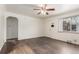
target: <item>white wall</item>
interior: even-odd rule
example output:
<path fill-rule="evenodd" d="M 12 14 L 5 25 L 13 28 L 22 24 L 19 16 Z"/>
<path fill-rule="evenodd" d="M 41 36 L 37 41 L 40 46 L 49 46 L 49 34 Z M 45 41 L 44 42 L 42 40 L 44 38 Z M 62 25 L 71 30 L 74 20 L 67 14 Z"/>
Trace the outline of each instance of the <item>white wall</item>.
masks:
<path fill-rule="evenodd" d="M 5 9 L 5 5 L 0 4 L 0 49 L 1 49 L 5 41 L 4 34 L 4 19 L 3 21 L 4 17 Z"/>
<path fill-rule="evenodd" d="M 67 17 L 75 15 L 79 15 L 79 10 L 78 10 L 71 12 L 62 14 L 57 16 L 56 16 L 46 19 L 45 24 L 45 35 L 49 37 L 53 38 L 64 41 L 71 40 L 73 42 L 71 43 L 79 44 L 79 34 L 77 33 L 70 33 L 62 32 L 58 32 L 58 28 L 59 30 L 58 26 L 58 22 L 60 19 L 61 18 Z M 52 28 L 51 29 L 51 25 L 53 22 L 55 26 Z M 74 42 L 74 40 L 77 40 L 77 42 Z"/>
<path fill-rule="evenodd" d="M 39 37 L 43 35 L 42 28 L 42 24 L 43 24 L 41 19 L 38 19 L 26 16 L 26 17 L 21 18 L 20 16 L 19 20 L 20 18 L 19 25 L 19 37 L 20 39 L 24 39 L 36 37 Z"/>

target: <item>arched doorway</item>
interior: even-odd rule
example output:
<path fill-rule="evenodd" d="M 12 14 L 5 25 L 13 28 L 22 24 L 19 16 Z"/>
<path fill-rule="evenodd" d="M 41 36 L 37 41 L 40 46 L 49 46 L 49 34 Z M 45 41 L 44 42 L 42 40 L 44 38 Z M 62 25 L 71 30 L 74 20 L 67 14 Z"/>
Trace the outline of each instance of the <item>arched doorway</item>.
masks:
<path fill-rule="evenodd" d="M 7 34 L 6 32 L 7 36 L 6 34 L 7 38 L 6 36 L 7 40 L 9 39 L 13 40 L 11 39 L 16 40 L 18 39 L 18 19 L 15 17 L 10 16 L 8 17 L 7 18 Z"/>

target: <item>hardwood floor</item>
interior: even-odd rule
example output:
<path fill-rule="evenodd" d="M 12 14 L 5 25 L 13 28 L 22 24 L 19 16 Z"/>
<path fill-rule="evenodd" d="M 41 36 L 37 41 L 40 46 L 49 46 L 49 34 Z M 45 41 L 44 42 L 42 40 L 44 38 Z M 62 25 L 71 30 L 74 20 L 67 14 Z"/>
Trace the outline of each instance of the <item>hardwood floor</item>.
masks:
<path fill-rule="evenodd" d="M 79 52 L 79 46 L 77 45 L 67 43 L 57 40 L 46 37 L 39 37 L 41 38 L 36 38 L 23 40 L 17 41 L 19 42 L 15 45 L 17 46 L 13 46 L 15 47 L 8 53 L 13 54 L 78 54 Z"/>

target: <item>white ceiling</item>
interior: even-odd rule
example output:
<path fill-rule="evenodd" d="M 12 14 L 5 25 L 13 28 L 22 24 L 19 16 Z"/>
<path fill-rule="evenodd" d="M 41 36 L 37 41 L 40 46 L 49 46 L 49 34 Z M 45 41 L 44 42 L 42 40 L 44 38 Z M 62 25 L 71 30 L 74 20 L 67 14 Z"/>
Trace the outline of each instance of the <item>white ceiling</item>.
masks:
<path fill-rule="evenodd" d="M 66 12 L 72 11 L 78 9 L 79 9 L 79 5 L 77 4 L 48 4 L 47 8 L 55 8 L 55 11 L 49 11 L 49 15 L 40 15 L 42 14 L 38 15 L 37 16 L 38 11 L 32 10 L 35 8 L 39 8 L 39 5 L 35 4 L 7 4 L 6 7 L 7 11 L 13 12 L 25 15 L 34 16 L 32 17 L 37 17 L 41 18 L 48 17 L 59 14 Z"/>

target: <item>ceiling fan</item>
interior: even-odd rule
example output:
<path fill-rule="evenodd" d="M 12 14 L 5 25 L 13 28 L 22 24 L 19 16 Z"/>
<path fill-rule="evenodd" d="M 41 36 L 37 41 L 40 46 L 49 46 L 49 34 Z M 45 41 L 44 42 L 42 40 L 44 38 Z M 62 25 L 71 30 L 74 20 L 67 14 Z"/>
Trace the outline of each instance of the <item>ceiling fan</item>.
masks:
<path fill-rule="evenodd" d="M 38 11 L 37 15 L 41 14 L 45 15 L 49 15 L 48 11 L 54 11 L 56 9 L 54 8 L 47 8 L 47 4 L 42 4 L 41 7 L 40 7 L 36 9 L 32 9 L 35 10 L 39 10 L 39 13 Z"/>

